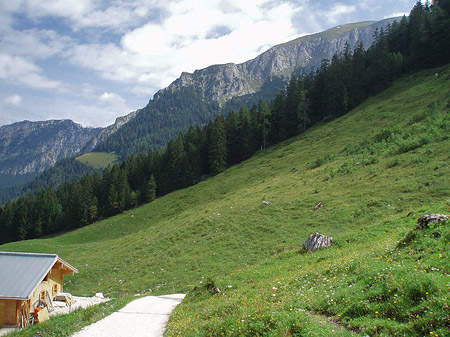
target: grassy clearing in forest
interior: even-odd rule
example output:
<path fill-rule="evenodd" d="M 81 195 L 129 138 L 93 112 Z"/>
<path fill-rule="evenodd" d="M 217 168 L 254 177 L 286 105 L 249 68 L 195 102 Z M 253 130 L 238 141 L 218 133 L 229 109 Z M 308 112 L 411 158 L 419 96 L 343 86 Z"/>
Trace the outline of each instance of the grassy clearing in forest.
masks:
<path fill-rule="evenodd" d="M 450 213 L 450 115 L 449 110 L 450 66 L 403 77 L 390 88 L 341 118 L 313 128 L 295 138 L 259 153 L 250 159 L 192 187 L 172 193 L 149 204 L 77 230 L 43 239 L 12 243 L 0 247 L 4 250 L 56 253 L 79 269 L 81 273 L 66 278 L 65 289 L 76 295 L 91 295 L 99 290 L 110 296 L 133 294 L 191 292 L 171 317 L 166 336 L 226 335 L 231 336 L 299 336 L 307 334 L 318 336 L 346 336 L 356 332 L 372 335 L 444 335 L 449 328 L 450 240 L 447 227 L 438 227 L 422 232 L 411 232 L 418 217 L 431 212 Z M 333 248 L 313 253 L 301 251 L 301 242 L 316 231 L 336 238 Z M 212 283 L 222 290 L 218 295 L 210 291 Z M 314 207 L 321 200 L 324 206 L 315 212 Z M 269 201 L 271 205 L 263 206 L 262 201 Z"/>
<path fill-rule="evenodd" d="M 85 164 L 97 169 L 103 169 L 107 167 L 109 165 L 114 163 L 118 161 L 118 157 L 114 152 L 110 153 L 100 152 L 91 152 L 80 156 L 75 159 Z"/>

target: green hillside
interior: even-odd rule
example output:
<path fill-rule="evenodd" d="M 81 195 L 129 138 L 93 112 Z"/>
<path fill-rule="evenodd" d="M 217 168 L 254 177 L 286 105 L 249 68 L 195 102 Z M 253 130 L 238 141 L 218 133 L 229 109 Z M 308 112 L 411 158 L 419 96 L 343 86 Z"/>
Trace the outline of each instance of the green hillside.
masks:
<path fill-rule="evenodd" d="M 105 168 L 109 165 L 114 163 L 118 161 L 118 157 L 114 152 L 110 153 L 100 152 L 90 152 L 76 158 L 76 160 L 77 160 L 82 163 L 90 166 L 97 169 L 101 168 Z"/>
<path fill-rule="evenodd" d="M 302 336 L 309 332 L 313 336 L 349 335 L 350 331 L 373 335 L 444 335 L 450 326 L 449 294 L 450 282 L 450 232 L 448 227 L 437 226 L 427 231 L 413 231 L 418 217 L 431 212 L 450 213 L 450 113 L 450 66 L 403 77 L 388 89 L 339 119 L 314 127 L 296 138 L 259 153 L 249 160 L 192 187 L 168 195 L 149 204 L 71 232 L 43 239 L 12 243 L 0 246 L 2 250 L 56 253 L 79 269 L 80 273 L 67 279 L 66 290 L 76 295 L 91 295 L 99 290 L 112 297 L 125 293 L 157 294 L 192 291 L 172 317 L 166 334 L 171 336 L 228 335 Z M 313 254 L 301 252 L 301 243 L 315 231 L 334 237 L 335 246 Z M 210 290 L 213 283 L 222 290 L 218 295 Z M 314 211 L 314 206 L 321 201 L 324 207 Z M 263 207 L 263 200 L 272 203 Z"/>

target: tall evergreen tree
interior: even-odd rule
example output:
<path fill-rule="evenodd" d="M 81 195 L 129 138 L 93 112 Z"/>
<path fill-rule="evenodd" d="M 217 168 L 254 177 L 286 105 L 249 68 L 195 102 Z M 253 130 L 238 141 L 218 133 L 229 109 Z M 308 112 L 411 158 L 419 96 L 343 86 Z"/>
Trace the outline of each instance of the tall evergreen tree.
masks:
<path fill-rule="evenodd" d="M 300 100 L 301 90 L 298 86 L 298 81 L 296 77 L 292 75 L 289 83 L 286 89 L 285 100 L 284 98 L 285 103 L 282 108 L 281 127 L 281 133 L 283 134 L 283 138 L 286 139 L 291 137 L 297 134 L 298 130 L 298 107 Z"/>
<path fill-rule="evenodd" d="M 153 175 L 151 175 L 149 181 L 147 182 L 146 187 L 144 191 L 144 201 L 147 202 L 151 202 L 155 200 L 156 198 L 156 193 L 157 187 L 155 179 Z"/>
<path fill-rule="evenodd" d="M 304 87 L 303 81 L 301 77 L 299 77 L 297 86 L 299 94 L 298 98 L 297 109 L 297 128 L 299 132 L 304 132 L 311 121 L 309 115 L 309 111 L 308 90 Z"/>
<path fill-rule="evenodd" d="M 209 161 L 210 173 L 214 175 L 219 173 L 225 170 L 226 165 L 227 161 L 227 146 L 226 141 L 225 120 L 223 116 L 218 116 L 213 123 L 211 123 L 209 142 Z"/>
<path fill-rule="evenodd" d="M 450 34 L 447 32 L 450 32 L 450 0 L 434 0 L 431 7 L 432 11 L 432 26 L 431 31 L 433 46 L 432 54 L 432 59 L 435 60 L 434 65 L 442 65 L 446 64 L 450 62 Z"/>
<path fill-rule="evenodd" d="M 250 118 L 248 109 L 246 107 L 242 107 L 238 112 L 237 117 L 237 140 L 238 144 L 237 153 L 237 157 L 238 163 L 250 157 L 253 153 L 253 146 L 252 141 L 253 137 L 250 122 Z"/>

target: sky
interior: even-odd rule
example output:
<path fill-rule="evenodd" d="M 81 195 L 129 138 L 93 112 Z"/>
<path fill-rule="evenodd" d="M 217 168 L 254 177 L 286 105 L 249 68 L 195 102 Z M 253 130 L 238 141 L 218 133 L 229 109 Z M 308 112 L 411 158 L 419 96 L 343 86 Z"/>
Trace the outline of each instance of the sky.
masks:
<path fill-rule="evenodd" d="M 309 34 L 316 33 L 341 24 L 363 21 L 377 21 L 386 18 L 408 14 L 415 4 L 414 0 L 351 0 L 347 1 L 313 0 L 166 0 L 0 0 L 0 126 L 24 120 L 70 119 L 85 126 L 97 127 L 110 125 L 118 117 L 145 106 L 157 91 L 167 86 L 185 71 L 190 72 L 215 64 L 241 63 L 253 58 L 275 45 Z"/>

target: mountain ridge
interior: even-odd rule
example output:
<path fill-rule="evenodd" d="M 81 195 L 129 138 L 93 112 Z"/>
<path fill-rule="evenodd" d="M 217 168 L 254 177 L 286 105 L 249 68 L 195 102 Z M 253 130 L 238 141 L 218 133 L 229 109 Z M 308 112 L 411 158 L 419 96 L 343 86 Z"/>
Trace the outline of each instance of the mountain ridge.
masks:
<path fill-rule="evenodd" d="M 281 76 L 287 79 L 295 72 L 301 70 L 307 72 L 319 67 L 323 58 L 330 58 L 336 53 L 342 52 L 347 42 L 352 49 L 360 42 L 367 48 L 374 42 L 373 33 L 376 29 L 384 28 L 399 18 L 395 17 L 377 21 L 369 21 L 347 24 L 334 27 L 322 32 L 304 36 L 284 43 L 273 46 L 253 59 L 240 63 L 229 63 L 212 65 L 206 68 L 194 71 L 193 73 L 183 72 L 180 77 L 173 82 L 166 88 L 160 90 L 156 95 L 158 97 L 162 91 L 198 84 L 204 89 L 206 98 L 222 103 L 232 97 L 255 93 L 269 77 Z M 207 85 L 212 82 L 220 84 L 208 89 Z M 215 78 L 213 82 L 211 77 Z"/>
<path fill-rule="evenodd" d="M 29 121 L 23 121 L 0 127 L 0 152 L 1 156 L 0 163 L 0 173 L 7 175 L 23 175 L 33 173 L 39 173 L 51 166 L 59 159 L 71 156 L 79 152 L 89 140 L 99 132 L 101 128 L 84 127 L 68 119 L 62 120 L 53 120 L 33 122 Z"/>
<path fill-rule="evenodd" d="M 186 131 L 190 127 L 205 124 L 220 114 L 226 114 L 230 111 L 243 105 L 250 106 L 261 99 L 270 100 L 279 92 L 293 73 L 308 72 L 319 66 L 323 58 L 331 59 L 334 54 L 343 52 L 347 42 L 352 49 L 360 41 L 367 49 L 374 41 L 374 32 L 378 29 L 385 28 L 399 18 L 390 18 L 375 22 L 369 21 L 338 26 L 331 28 L 324 32 L 306 36 L 274 46 L 256 57 L 240 64 L 230 63 L 213 65 L 190 73 L 184 72 L 167 87 L 158 91 L 144 108 L 132 119 L 104 141 L 98 144 L 93 151 L 114 152 L 124 157 L 128 154 L 150 149 L 157 149 L 166 145 L 169 140 Z"/>

